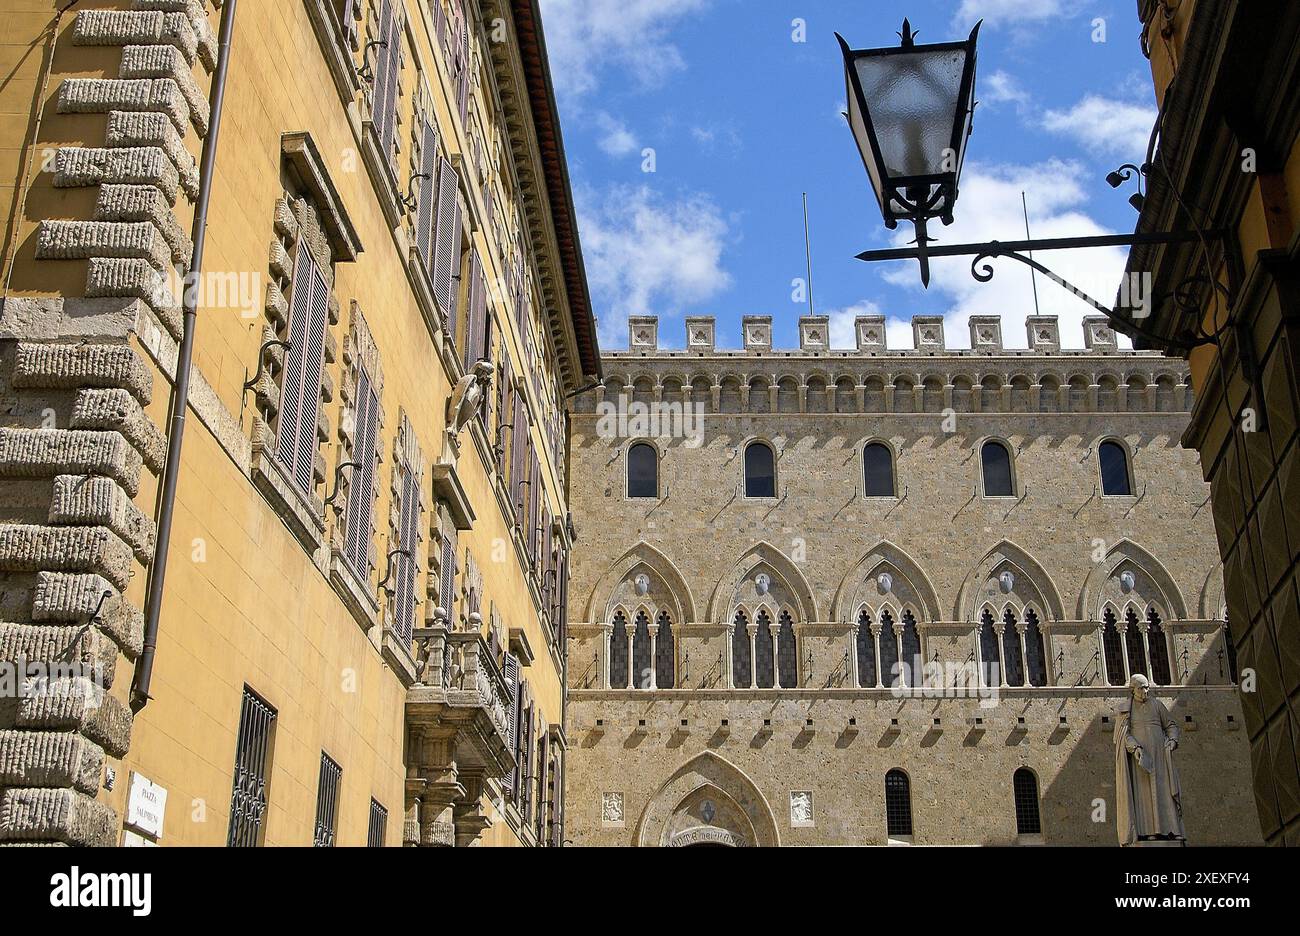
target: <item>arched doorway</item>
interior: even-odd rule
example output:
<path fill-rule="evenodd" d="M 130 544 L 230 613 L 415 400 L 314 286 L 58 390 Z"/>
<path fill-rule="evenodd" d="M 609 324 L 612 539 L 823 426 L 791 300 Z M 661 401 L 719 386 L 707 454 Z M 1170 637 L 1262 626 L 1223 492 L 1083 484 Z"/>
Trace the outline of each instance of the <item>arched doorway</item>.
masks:
<path fill-rule="evenodd" d="M 705 751 L 688 760 L 667 779 L 651 799 L 641 817 L 634 840 L 638 846 L 694 847 L 743 847 L 780 845 L 775 819 L 762 792 L 739 768 L 712 752 Z"/>

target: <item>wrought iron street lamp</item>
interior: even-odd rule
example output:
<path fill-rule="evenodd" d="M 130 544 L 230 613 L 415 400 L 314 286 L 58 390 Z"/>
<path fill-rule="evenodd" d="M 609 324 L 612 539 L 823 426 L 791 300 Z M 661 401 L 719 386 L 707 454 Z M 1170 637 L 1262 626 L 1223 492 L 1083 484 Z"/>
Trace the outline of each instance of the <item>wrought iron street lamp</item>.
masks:
<path fill-rule="evenodd" d="M 901 219 L 914 223 L 923 284 L 929 285 L 926 222 L 936 218 L 951 225 L 962 164 L 973 119 L 977 24 L 966 41 L 917 45 L 909 21 L 904 19 L 899 47 L 853 50 L 837 32 L 845 63 L 848 119 L 887 227 L 894 230 Z"/>
<path fill-rule="evenodd" d="M 1131 332 L 1150 336 L 1150 332 L 1124 313 L 1135 309 L 1124 288 L 1116 307 L 1101 304 L 1033 258 L 1033 251 L 1198 242 L 1226 237 L 1224 231 L 1188 230 L 933 246 L 926 224 L 934 218 L 951 225 L 967 143 L 974 125 L 977 24 L 965 41 L 917 45 L 909 20 L 904 20 L 898 47 L 853 50 L 837 32 L 844 60 L 848 110 L 846 115 L 887 227 L 894 230 L 900 220 L 911 221 L 916 231 L 915 247 L 864 251 L 857 258 L 865 261 L 918 260 L 923 285 L 929 286 L 931 257 L 972 256 L 971 275 L 984 283 L 993 277 L 992 259 L 1008 256 L 1041 272 Z M 1155 169 L 1164 170 L 1155 154 L 1161 123 L 1158 119 L 1148 143 L 1146 162 L 1141 166 L 1127 164 L 1106 177 L 1113 189 L 1137 173 L 1140 183 Z M 1189 294 L 1208 278 L 1199 273 L 1178 284 L 1170 294 L 1181 310 L 1189 314 L 1197 309 Z M 1144 197 L 1139 191 L 1129 202 L 1140 211 Z M 1198 335 L 1198 344 L 1210 337 Z"/>

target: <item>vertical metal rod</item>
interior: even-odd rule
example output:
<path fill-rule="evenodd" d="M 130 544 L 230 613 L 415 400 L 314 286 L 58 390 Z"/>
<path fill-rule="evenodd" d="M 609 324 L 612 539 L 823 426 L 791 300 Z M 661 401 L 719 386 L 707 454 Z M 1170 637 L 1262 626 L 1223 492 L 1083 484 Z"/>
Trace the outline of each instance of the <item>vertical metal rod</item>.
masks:
<path fill-rule="evenodd" d="M 1038 295 L 1036 287 L 1036 271 L 1032 266 L 1030 267 L 1031 277 L 1031 283 L 1033 291 L 1035 310 L 1036 315 L 1040 314 Z M 1027 202 L 1025 193 L 1022 189 L 1022 207 L 1024 218 L 1026 236 L 1026 240 L 1031 240 L 1027 210 Z M 1028 255 L 1031 260 L 1033 259 L 1032 249 Z"/>
<path fill-rule="evenodd" d="M 807 291 L 809 315 L 814 315 L 813 278 L 812 272 L 809 227 L 807 193 L 803 192 L 803 207 L 806 261 L 807 279 Z"/>

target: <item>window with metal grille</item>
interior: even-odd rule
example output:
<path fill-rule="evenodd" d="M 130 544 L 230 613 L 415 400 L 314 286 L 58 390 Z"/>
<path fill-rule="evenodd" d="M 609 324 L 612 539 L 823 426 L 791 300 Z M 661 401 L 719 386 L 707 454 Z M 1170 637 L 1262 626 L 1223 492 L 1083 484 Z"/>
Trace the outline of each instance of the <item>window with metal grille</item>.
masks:
<path fill-rule="evenodd" d="M 1013 791 L 1018 835 L 1034 835 L 1041 834 L 1041 822 L 1037 778 L 1031 769 L 1023 767 L 1016 770 L 1013 776 Z"/>
<path fill-rule="evenodd" d="M 885 787 L 887 831 L 888 836 L 909 836 L 913 834 L 912 816 L 910 800 L 910 780 L 902 770 L 892 769 L 885 776 Z"/>
<path fill-rule="evenodd" d="M 253 847 L 261 844 L 263 820 L 267 805 L 267 780 L 276 711 L 245 686 L 243 695 L 238 733 L 227 847 Z"/>
<path fill-rule="evenodd" d="M 370 377 L 363 366 L 358 365 L 354 405 L 354 430 L 353 461 L 357 463 L 351 474 L 345 519 L 344 538 L 344 554 L 354 573 L 363 583 L 369 580 L 369 554 L 372 535 L 376 464 L 375 454 L 379 417 L 379 401 Z"/>
<path fill-rule="evenodd" d="M 367 840 L 367 847 L 384 847 L 388 814 L 386 808 L 372 798 L 370 804 Z"/>
<path fill-rule="evenodd" d="M 281 405 L 277 425 L 277 456 L 302 492 L 310 493 L 314 487 L 314 471 L 317 446 L 317 425 L 329 301 L 329 289 L 319 267 L 304 243 L 297 250 L 291 286 L 289 320 L 289 346 L 286 350 L 282 384 Z"/>
<path fill-rule="evenodd" d="M 333 847 L 335 843 L 335 827 L 341 778 L 342 768 L 326 754 L 322 751 L 319 773 L 317 802 L 313 841 L 314 847 Z"/>

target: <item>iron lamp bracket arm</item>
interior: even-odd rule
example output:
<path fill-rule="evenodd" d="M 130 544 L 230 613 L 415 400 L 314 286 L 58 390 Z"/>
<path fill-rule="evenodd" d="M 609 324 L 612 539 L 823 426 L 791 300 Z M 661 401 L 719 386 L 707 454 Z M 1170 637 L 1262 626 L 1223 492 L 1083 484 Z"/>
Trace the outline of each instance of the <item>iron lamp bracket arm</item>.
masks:
<path fill-rule="evenodd" d="M 335 469 L 334 486 L 332 493 L 324 500 L 324 506 L 328 507 L 335 501 L 340 491 L 341 483 L 341 477 L 343 469 L 348 468 L 356 469 L 363 466 L 360 462 L 352 461 L 348 461 L 338 464 Z"/>
<path fill-rule="evenodd" d="M 285 340 L 273 339 L 265 342 L 261 345 L 258 355 L 258 365 L 256 371 L 243 385 L 242 389 L 244 394 L 254 389 L 261 379 L 266 367 L 267 361 L 266 352 L 273 347 L 280 347 L 287 351 L 292 348 L 292 342 Z"/>
<path fill-rule="evenodd" d="M 389 587 L 388 583 L 395 569 L 393 558 L 399 555 L 406 557 L 408 560 L 412 559 L 412 551 L 408 549 L 398 549 L 390 551 L 387 555 L 387 568 L 385 576 L 378 584 L 378 589 L 391 596 L 394 590 Z"/>

